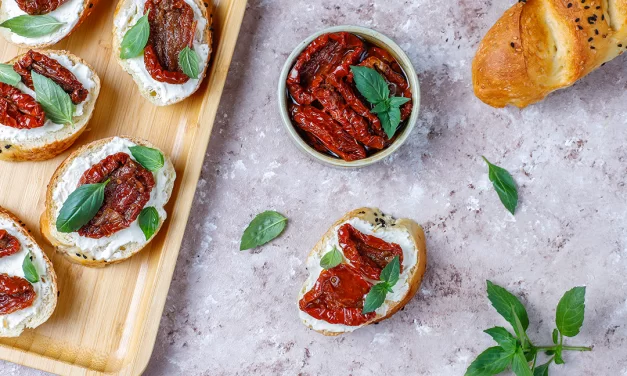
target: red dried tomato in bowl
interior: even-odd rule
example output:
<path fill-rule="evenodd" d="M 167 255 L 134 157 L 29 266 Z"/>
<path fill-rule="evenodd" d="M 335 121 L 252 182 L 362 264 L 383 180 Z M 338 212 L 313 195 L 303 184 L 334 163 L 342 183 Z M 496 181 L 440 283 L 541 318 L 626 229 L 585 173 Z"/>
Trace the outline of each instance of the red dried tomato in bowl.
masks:
<path fill-rule="evenodd" d="M 360 167 L 372 164 L 390 155 L 404 143 L 415 125 L 419 110 L 420 95 L 418 78 L 409 58 L 396 43 L 376 31 L 356 26 L 337 26 L 318 32 L 299 44 L 286 61 L 279 79 L 278 96 L 282 119 L 290 136 L 301 150 L 321 162 L 340 167 Z M 367 95 L 357 81 L 365 82 L 362 77 L 354 78 L 354 67 L 364 67 L 367 74 L 379 76 L 378 81 L 387 94 L 376 98 Z M 382 105 L 387 109 L 383 115 L 374 112 L 380 108 L 376 105 L 385 99 L 395 97 L 403 103 L 396 105 L 396 114 L 400 119 L 400 123 L 395 129 L 385 117 L 390 113 L 389 99 Z M 374 90 L 379 93 L 384 90 Z"/>

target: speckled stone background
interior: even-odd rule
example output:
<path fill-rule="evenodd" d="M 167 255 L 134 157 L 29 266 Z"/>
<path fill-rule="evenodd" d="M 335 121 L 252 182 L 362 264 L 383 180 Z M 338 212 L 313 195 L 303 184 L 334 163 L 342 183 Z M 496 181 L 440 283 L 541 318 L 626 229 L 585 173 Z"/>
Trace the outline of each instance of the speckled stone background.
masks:
<path fill-rule="evenodd" d="M 505 323 L 488 303 L 484 288 L 488 278 L 521 296 L 531 316 L 530 337 L 537 343 L 550 343 L 556 305 L 563 292 L 576 285 L 587 285 L 586 319 L 581 334 L 570 343 L 595 346 L 592 353 L 567 353 L 564 366 L 552 366 L 551 375 L 627 375 L 627 282 L 627 91 L 627 60 L 618 58 L 574 85 L 525 110 L 489 108 L 473 96 L 470 63 L 481 37 L 513 1 L 427 0 L 250 0 L 204 165 L 193 208 L 147 375 L 462 375 L 472 359 L 492 342 L 481 330 Z M 275 90 L 280 68 L 290 52 L 300 41 L 321 28 L 342 24 L 355 24 L 373 28 L 395 39 L 409 54 L 421 79 L 422 105 L 419 123 L 405 146 L 383 163 L 356 171 L 332 169 L 309 160 L 291 144 L 278 116 Z M 336 338 L 327 338 L 306 329 L 297 318 L 296 295 L 306 274 L 304 263 L 308 251 L 333 222 L 351 208 L 374 205 L 393 215 L 413 218 L 425 227 L 430 261 L 421 290 L 404 310 L 385 322 Z M 276 209 L 290 218 L 283 237 L 253 252 L 238 252 L 239 237 L 253 216 L 266 209 Z M 490 184 L 481 154 L 511 171 L 519 186 L 521 203 L 515 218 L 506 212 Z M 40 373 L 7 363 L 0 364 L 0 374 L 33 375 Z"/>

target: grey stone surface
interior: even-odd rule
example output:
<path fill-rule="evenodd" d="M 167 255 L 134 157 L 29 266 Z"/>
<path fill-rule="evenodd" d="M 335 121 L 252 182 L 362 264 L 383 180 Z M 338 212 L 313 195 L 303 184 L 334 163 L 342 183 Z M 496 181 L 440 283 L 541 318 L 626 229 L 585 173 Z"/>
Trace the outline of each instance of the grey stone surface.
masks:
<path fill-rule="evenodd" d="M 462 375 L 472 359 L 492 342 L 481 330 L 505 323 L 488 303 L 484 288 L 488 278 L 521 296 L 531 316 L 530 336 L 537 343 L 549 343 L 557 301 L 566 290 L 576 285 L 587 285 L 586 319 L 581 334 L 571 343 L 594 345 L 593 353 L 566 353 L 566 365 L 552 367 L 551 375 L 627 375 L 627 361 L 624 350 L 627 340 L 627 186 L 627 113 L 627 65 L 621 56 L 574 85 L 525 110 L 488 108 L 472 95 L 470 63 L 481 37 L 509 6 L 512 1 L 343 0 L 250 0 L 201 176 L 192 213 L 168 297 L 152 359 L 145 374 L 153 375 Z M 329 168 L 309 160 L 291 144 L 278 116 L 275 89 L 281 64 L 297 43 L 321 28 L 340 24 L 355 24 L 373 28 L 395 39 L 412 59 L 421 80 L 423 101 L 419 123 L 407 143 L 391 158 L 375 166 L 354 171 Z M 310 249 L 329 226 L 346 211 L 362 206 L 377 206 L 389 214 L 413 218 L 425 227 L 430 261 L 421 291 L 402 311 L 383 323 L 338 338 L 327 338 L 306 329 L 297 317 L 296 295 L 306 273 L 303 263 Z M 254 252 L 238 252 L 239 236 L 255 214 L 275 208 L 291 219 L 283 237 Z M 481 154 L 511 171 L 519 186 L 521 203 L 515 218 L 506 212 L 490 184 Z M 0 365 L 1 374 L 32 375 L 39 373 L 5 363 Z"/>

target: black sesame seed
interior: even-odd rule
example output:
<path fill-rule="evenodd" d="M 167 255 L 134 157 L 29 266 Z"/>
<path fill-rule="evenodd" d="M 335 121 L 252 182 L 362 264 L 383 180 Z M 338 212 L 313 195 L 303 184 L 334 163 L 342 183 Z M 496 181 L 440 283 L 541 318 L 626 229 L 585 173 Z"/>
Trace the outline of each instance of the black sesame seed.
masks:
<path fill-rule="evenodd" d="M 601 18 L 603 20 L 605 20 L 604 13 Z"/>
<path fill-rule="evenodd" d="M 59 289 L 57 292 L 57 296 L 60 296 L 60 292 Z"/>
<path fill-rule="evenodd" d="M 580 20 L 580 18 L 576 18 L 575 21 L 575 22 L 579 22 Z"/>
<path fill-rule="evenodd" d="M 594 17 L 588 17 L 587 20 L 589 24 L 594 24 L 596 22 L 596 18 Z"/>
<path fill-rule="evenodd" d="M 511 42 L 510 45 L 512 48 L 515 48 L 515 46 L 514 42 Z"/>
<path fill-rule="evenodd" d="M 82 258 L 87 259 L 87 256 L 85 255 L 82 256 L 84 257 Z"/>
<path fill-rule="evenodd" d="M 590 49 L 595 49 L 595 47 L 594 46 L 590 46 Z"/>
<path fill-rule="evenodd" d="M 585 6 L 584 9 L 588 9 L 591 7 L 589 6 Z"/>
<path fill-rule="evenodd" d="M 584 2 L 585 4 L 585 0 L 581 0 L 582 5 Z"/>
<path fill-rule="evenodd" d="M 588 43 L 589 42 L 593 41 L 593 37 L 591 37 L 588 39 Z"/>
<path fill-rule="evenodd" d="M 5 145 L 5 149 L 10 149 L 12 145 Z"/>
<path fill-rule="evenodd" d="M 596 6 L 597 11 L 599 9 L 601 9 L 601 6 Z"/>
<path fill-rule="evenodd" d="M 572 7 L 572 3 L 568 3 L 567 8 L 571 8 Z"/>
<path fill-rule="evenodd" d="M 595 29 L 595 34 L 598 35 L 599 35 L 599 33 L 598 29 Z"/>
<path fill-rule="evenodd" d="M 583 27 L 581 25 L 577 25 L 577 27 L 579 30 L 583 30 Z"/>
<path fill-rule="evenodd" d="M 90 3 L 89 6 L 89 8 L 92 8 L 93 7 L 93 3 Z"/>
<path fill-rule="evenodd" d="M 618 47 L 622 47 L 622 44 L 618 44 Z"/>
<path fill-rule="evenodd" d="M 80 257 L 82 256 L 78 253 L 76 253 L 76 256 Z"/>

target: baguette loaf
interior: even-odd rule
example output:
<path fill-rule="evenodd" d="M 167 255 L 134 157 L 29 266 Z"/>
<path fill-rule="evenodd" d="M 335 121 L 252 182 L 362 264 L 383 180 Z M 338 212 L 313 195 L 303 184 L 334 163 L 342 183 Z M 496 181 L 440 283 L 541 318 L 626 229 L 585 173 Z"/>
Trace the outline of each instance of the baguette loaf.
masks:
<path fill-rule="evenodd" d="M 10 235 L 18 239 L 21 248 L 17 253 L 0 257 L 0 273 L 24 278 L 24 273 L 22 267 L 23 260 L 29 253 L 39 277 L 39 282 L 31 283 L 37 295 L 31 306 L 25 308 L 6 315 L 0 315 L 0 337 L 12 337 L 19 336 L 25 328 L 34 328 L 45 322 L 52 315 L 57 303 L 57 279 L 52 264 L 41 248 L 29 233 L 20 220 L 4 208 L 0 207 L 0 230 L 5 230 Z"/>
<path fill-rule="evenodd" d="M 100 80 L 94 69 L 82 59 L 66 51 L 56 50 L 38 51 L 39 52 L 53 58 L 74 73 L 77 78 L 89 92 L 85 101 L 76 106 L 75 115 L 73 119 L 73 124 L 58 125 L 47 120 L 43 127 L 28 129 L 14 129 L 0 124 L 0 160 L 15 161 L 37 161 L 51 159 L 69 148 L 83 132 L 93 113 L 100 89 Z M 32 92 L 21 82 L 18 86 L 19 90 Z M 23 55 L 19 55 L 6 64 L 15 64 Z"/>
<path fill-rule="evenodd" d="M 0 32 L 7 41 L 25 48 L 44 48 L 55 44 L 75 31 L 90 14 L 99 0 L 68 0 L 57 8 L 47 14 L 64 23 L 59 29 L 50 34 L 38 37 L 26 37 L 18 35 L 12 32 L 7 28 L 0 28 Z M 0 0 L 0 23 L 12 18 L 27 14 L 19 8 L 15 0 Z"/>
<path fill-rule="evenodd" d="M 213 6 L 212 1 L 190 0 L 184 0 L 193 8 L 195 21 L 197 22 L 193 45 L 193 49 L 199 55 L 201 68 L 198 79 L 190 79 L 183 84 L 171 84 L 157 81 L 151 77 L 145 66 L 143 53 L 137 57 L 126 59 L 121 59 L 121 44 L 125 34 L 144 14 L 144 6 L 147 0 L 120 0 L 115 11 L 113 30 L 113 53 L 122 67 L 133 79 L 137 85 L 142 96 L 157 106 L 165 106 L 182 101 L 198 90 L 205 76 L 212 51 L 212 34 L 211 30 Z"/>
<path fill-rule="evenodd" d="M 359 231 L 401 246 L 403 252 L 402 271 L 398 282 L 393 288 L 394 293 L 389 293 L 386 297 L 384 304 L 375 311 L 376 316 L 361 325 L 355 326 L 349 326 L 341 324 L 334 324 L 314 318 L 302 310 L 298 311 L 304 324 L 314 330 L 328 336 L 336 336 L 347 332 L 351 332 L 361 327 L 382 321 L 390 317 L 407 304 L 419 289 L 426 267 L 427 258 L 424 232 L 418 224 L 409 219 L 395 219 L 374 208 L 360 208 L 349 212 L 331 226 L 311 251 L 306 262 L 307 268 L 310 274 L 299 292 L 298 298 L 299 302 L 307 292 L 311 290 L 323 270 L 320 264 L 322 257 L 328 252 L 335 248 L 344 254 L 338 239 L 338 230 L 344 223 L 349 223 Z M 343 262 L 351 264 L 345 256 Z"/>
<path fill-rule="evenodd" d="M 173 165 L 165 155 L 165 165 L 158 171 L 152 173 L 155 178 L 155 185 L 152 189 L 150 199 L 145 207 L 154 206 L 159 214 L 159 225 L 151 238 L 147 240 L 138 225 L 137 219 L 128 227 L 120 230 L 109 236 L 98 239 L 88 238 L 80 235 L 76 232 L 68 233 L 59 232 L 56 227 L 56 221 L 62 206 L 70 193 L 76 189 L 79 180 L 85 171 L 108 156 L 119 152 L 123 152 L 132 155 L 128 148 L 132 146 L 139 145 L 154 148 L 149 142 L 129 137 L 114 137 L 96 141 L 83 146 L 72 153 L 57 169 L 52 177 L 47 189 L 45 210 L 40 219 L 40 226 L 44 238 L 60 252 L 71 261 L 82 265 L 93 267 L 102 267 L 124 261 L 144 248 L 156 235 L 167 217 L 164 207 L 171 195 L 176 175 Z"/>
<path fill-rule="evenodd" d="M 476 96 L 484 102 L 495 107 L 503 107 L 509 104 L 522 108 L 539 101 L 555 90 L 569 86 L 606 62 L 623 53 L 627 48 L 627 0 L 529 0 L 515 3 L 488 32 L 481 43 L 472 64 L 473 85 Z"/>

